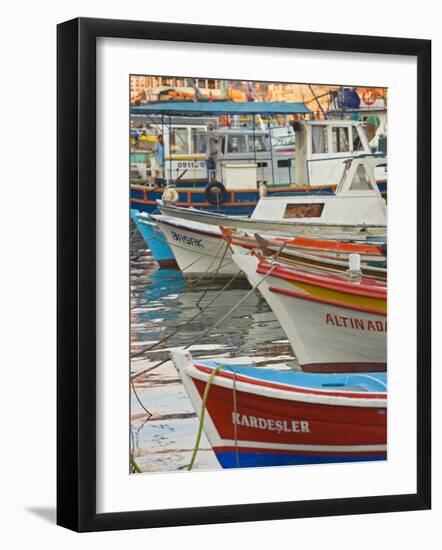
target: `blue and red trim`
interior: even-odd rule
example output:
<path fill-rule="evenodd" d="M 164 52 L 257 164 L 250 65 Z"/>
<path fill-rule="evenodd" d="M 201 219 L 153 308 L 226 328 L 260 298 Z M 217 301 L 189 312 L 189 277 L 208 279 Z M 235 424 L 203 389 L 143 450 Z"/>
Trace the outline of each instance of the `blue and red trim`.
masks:
<path fill-rule="evenodd" d="M 223 468 L 238 468 L 276 466 L 301 465 L 335 463 L 377 461 L 387 460 L 387 452 L 361 453 L 349 453 L 348 455 L 328 453 L 297 452 L 296 455 L 289 451 L 285 452 L 277 451 L 270 449 L 251 449 L 247 450 L 242 447 L 239 451 L 233 447 L 219 447 L 214 449 L 217 458 Z"/>

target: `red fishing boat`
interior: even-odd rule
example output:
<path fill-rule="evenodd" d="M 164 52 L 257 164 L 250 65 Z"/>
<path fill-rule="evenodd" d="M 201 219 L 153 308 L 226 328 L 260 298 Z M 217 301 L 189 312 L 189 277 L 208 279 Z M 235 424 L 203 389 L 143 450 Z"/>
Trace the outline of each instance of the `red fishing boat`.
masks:
<path fill-rule="evenodd" d="M 207 361 L 193 360 L 188 351 L 178 349 L 172 351 L 172 357 L 207 436 L 220 463 L 225 468 L 378 460 L 386 459 L 386 428 L 387 396 L 386 373 L 342 374 L 310 374 L 288 370 L 278 370 L 233 364 L 226 365 L 221 361 Z"/>

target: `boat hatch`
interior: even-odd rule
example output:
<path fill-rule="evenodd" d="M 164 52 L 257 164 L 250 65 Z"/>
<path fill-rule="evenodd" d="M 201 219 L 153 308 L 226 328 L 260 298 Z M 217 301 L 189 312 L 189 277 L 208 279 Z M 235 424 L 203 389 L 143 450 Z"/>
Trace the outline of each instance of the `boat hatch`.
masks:
<path fill-rule="evenodd" d="M 307 203 L 295 204 L 291 203 L 286 205 L 283 217 L 284 219 L 307 218 L 317 218 L 321 217 L 324 207 L 324 203 Z"/>

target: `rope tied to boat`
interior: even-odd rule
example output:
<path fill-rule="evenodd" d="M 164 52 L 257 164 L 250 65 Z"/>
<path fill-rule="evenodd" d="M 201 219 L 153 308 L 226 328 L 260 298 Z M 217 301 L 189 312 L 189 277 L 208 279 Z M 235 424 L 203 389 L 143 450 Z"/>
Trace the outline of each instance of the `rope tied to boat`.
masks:
<path fill-rule="evenodd" d="M 275 255 L 270 261 L 270 268 L 264 275 L 259 282 L 255 285 L 242 297 L 240 301 L 236 304 L 214 324 L 198 336 L 191 342 L 182 349 L 187 349 L 198 342 L 204 337 L 210 334 L 213 329 L 217 327 L 227 318 L 242 305 L 242 304 L 262 283 L 273 271 L 276 267 L 275 261 L 277 257 L 283 249 L 286 243 L 283 243 Z M 165 341 L 178 332 L 183 326 L 187 326 L 189 322 L 193 320 L 202 313 L 202 311 L 216 299 L 233 281 L 239 275 L 239 271 L 209 303 L 203 308 L 189 321 L 181 325 L 172 333 L 162 339 L 162 340 L 151 346 L 146 351 L 155 347 L 161 342 Z M 165 359 L 156 365 L 150 367 L 132 375 L 131 378 L 133 380 L 155 369 L 169 361 L 169 359 Z M 142 351 L 136 353 L 142 353 Z"/>
<path fill-rule="evenodd" d="M 275 261 L 285 246 L 285 241 L 271 260 L 269 270 L 264 275 L 259 282 L 250 289 L 242 299 L 215 323 L 182 349 L 187 349 L 199 341 L 206 336 L 241 306 L 244 301 L 252 294 L 273 271 L 277 265 Z M 205 413 L 206 404 L 211 383 L 216 375 L 225 365 L 221 365 L 213 370 L 204 391 L 203 399 L 197 436 L 193 451 L 191 461 L 188 468 L 190 471 L 194 464 L 199 448 L 202 432 Z M 134 380 L 140 376 L 149 372 L 159 367 L 171 359 L 165 359 L 156 365 L 132 375 L 131 377 L 131 386 L 138 401 L 149 416 L 148 421 L 152 415 L 143 405 L 135 389 Z M 239 467 L 239 459 L 237 447 L 237 441 L 235 441 L 236 457 L 237 464 Z M 224 290 L 238 276 L 239 272 L 225 285 Z M 236 412 L 236 394 L 235 396 L 234 406 Z M 236 393 L 236 378 L 234 381 Z M 215 298 L 222 293 L 222 290 Z M 198 315 L 203 311 L 201 310 Z M 170 334 L 166 339 L 171 336 Z"/>
<path fill-rule="evenodd" d="M 202 399 L 200 411 L 198 428 L 195 442 L 190 462 L 188 468 L 189 472 L 193 468 L 199 448 L 201 438 L 203 429 L 206 407 L 208 397 L 211 386 L 214 379 L 217 374 L 222 368 L 226 367 L 226 365 L 222 364 L 217 367 L 211 372 L 205 387 Z"/>
<path fill-rule="evenodd" d="M 216 376 L 220 370 L 228 366 L 229 365 L 222 364 L 213 369 L 210 375 L 205 387 L 201 404 L 198 427 L 197 434 L 190 462 L 188 468 L 189 472 L 193 468 L 196 458 L 198 452 L 204 426 L 205 410 L 206 412 L 209 391 Z M 236 418 L 237 412 L 236 378 L 236 371 L 232 368 L 229 369 L 232 374 L 233 386 L 232 384 L 233 402 L 233 408 L 234 418 Z M 235 455 L 236 467 L 240 467 L 239 460 L 237 425 L 235 421 L 233 424 L 234 435 Z"/>

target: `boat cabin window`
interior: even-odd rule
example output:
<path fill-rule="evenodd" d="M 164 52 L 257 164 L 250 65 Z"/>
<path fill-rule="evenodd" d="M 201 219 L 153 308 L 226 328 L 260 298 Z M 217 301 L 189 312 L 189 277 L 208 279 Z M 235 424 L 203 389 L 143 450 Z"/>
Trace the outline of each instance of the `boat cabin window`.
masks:
<path fill-rule="evenodd" d="M 188 129 L 186 128 L 173 128 L 171 135 L 171 150 L 172 154 L 190 154 L 190 147 Z"/>
<path fill-rule="evenodd" d="M 279 137 L 277 140 L 277 145 L 280 146 L 293 146 L 295 142 L 294 138 L 292 135 L 288 135 L 284 137 Z"/>
<path fill-rule="evenodd" d="M 233 135 L 228 137 L 228 140 L 227 153 L 240 153 L 247 152 L 246 141 L 246 135 L 239 135 L 233 136 Z"/>
<path fill-rule="evenodd" d="M 362 142 L 357 128 L 353 126 L 352 130 L 353 140 L 353 151 L 355 152 L 359 152 L 364 151 L 364 147 Z"/>
<path fill-rule="evenodd" d="M 345 127 L 332 127 L 332 145 L 334 153 L 345 152 L 350 152 L 349 141 L 349 128 Z"/>
<path fill-rule="evenodd" d="M 285 209 L 283 218 L 293 219 L 294 218 L 317 218 L 321 217 L 324 206 L 324 203 L 310 203 L 306 204 L 305 203 L 301 204 L 287 204 Z"/>
<path fill-rule="evenodd" d="M 312 154 L 328 153 L 327 126 L 323 125 L 312 125 Z"/>
<path fill-rule="evenodd" d="M 249 152 L 262 152 L 267 150 L 265 142 L 263 136 L 257 136 L 250 135 L 248 136 L 249 146 Z"/>
<path fill-rule="evenodd" d="M 370 182 L 370 179 L 365 166 L 361 164 L 359 164 L 354 174 L 353 179 L 349 188 L 351 190 L 368 190 L 372 189 Z"/>
<path fill-rule="evenodd" d="M 207 151 L 207 133 L 205 130 L 198 128 L 191 128 L 192 153 L 197 154 L 205 154 Z"/>
<path fill-rule="evenodd" d="M 227 153 L 226 152 L 226 141 L 227 141 L 225 137 L 220 137 L 219 140 L 219 147 L 218 151 L 219 151 L 223 154 Z M 211 152 L 212 154 L 212 149 Z"/>

